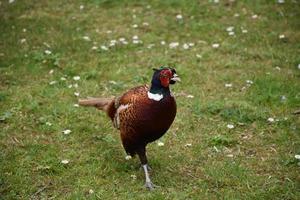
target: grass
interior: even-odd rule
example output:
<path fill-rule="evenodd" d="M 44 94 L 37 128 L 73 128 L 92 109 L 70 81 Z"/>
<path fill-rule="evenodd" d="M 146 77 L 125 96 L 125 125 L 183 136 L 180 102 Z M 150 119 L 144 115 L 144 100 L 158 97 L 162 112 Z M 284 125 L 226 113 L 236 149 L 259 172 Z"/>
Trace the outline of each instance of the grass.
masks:
<path fill-rule="evenodd" d="M 1 1 L 0 8 L 1 23 L 0 50 L 0 199 L 200 199 L 299 199 L 300 193 L 299 162 L 293 157 L 300 152 L 300 118 L 290 113 L 300 107 L 299 56 L 300 24 L 299 1 L 286 1 L 282 4 L 269 0 L 255 1 L 189 1 L 170 0 L 162 1 L 107 1 L 103 0 L 79 1 L 29 1 Z M 126 162 L 118 133 L 104 114 L 92 109 L 74 107 L 78 97 L 74 97 L 74 92 L 80 92 L 80 96 L 109 96 L 118 95 L 134 86 L 149 83 L 153 67 L 158 67 L 164 65 L 174 66 L 183 81 L 172 88 L 177 97 L 178 113 L 175 121 L 168 133 L 160 140 L 166 144 L 162 148 L 154 143 L 148 146 L 148 155 L 153 171 L 151 175 L 154 183 L 161 187 L 150 193 L 143 187 L 144 177 L 137 158 Z M 101 45 L 109 46 L 111 40 L 125 37 L 129 45 L 118 44 L 107 51 L 100 49 Z M 229 36 L 225 29 L 234 25 L 235 36 Z M 138 35 L 143 44 L 132 44 L 133 35 Z M 174 49 L 168 48 L 170 42 L 179 42 L 180 46 Z M 193 47 L 186 50 L 181 47 L 185 43 L 195 43 Z M 72 131 L 68 136 L 61 133 L 66 128 Z M 182 14 L 183 20 L 176 20 L 176 14 Z M 220 43 L 220 48 L 212 48 L 213 43 Z M 234 129 L 228 129 L 226 124 L 234 124 Z M 60 163 L 65 159 L 69 160 L 69 165 Z M 81 79 L 77 82 L 72 78 L 78 75 Z M 272 123 L 267 120 L 271 117 L 276 120 Z M 83 36 L 88 36 L 91 41 L 86 41 Z M 161 45 L 160 41 L 165 41 L 167 45 Z M 223 85 L 232 83 L 229 88 Z M 156 45 L 151 48 L 146 48 L 152 44 Z M 45 54 L 46 49 L 52 54 Z M 247 79 L 254 82 L 247 84 Z M 92 50 L 93 45 L 99 49 Z M 76 82 L 79 88 L 73 87 Z M 143 22 L 150 23 L 146 27 Z M 286 37 L 280 39 L 282 33 Z"/>

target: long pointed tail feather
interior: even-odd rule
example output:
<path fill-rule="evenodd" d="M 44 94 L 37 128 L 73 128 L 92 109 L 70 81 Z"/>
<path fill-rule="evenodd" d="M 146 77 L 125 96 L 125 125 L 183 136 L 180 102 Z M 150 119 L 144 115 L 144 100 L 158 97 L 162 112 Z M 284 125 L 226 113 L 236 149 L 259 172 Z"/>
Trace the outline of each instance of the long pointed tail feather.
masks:
<path fill-rule="evenodd" d="M 83 106 L 87 106 L 96 107 L 98 109 L 102 110 L 107 111 L 109 105 L 113 100 L 115 98 L 89 98 L 87 99 L 81 99 L 78 101 L 79 105 Z"/>

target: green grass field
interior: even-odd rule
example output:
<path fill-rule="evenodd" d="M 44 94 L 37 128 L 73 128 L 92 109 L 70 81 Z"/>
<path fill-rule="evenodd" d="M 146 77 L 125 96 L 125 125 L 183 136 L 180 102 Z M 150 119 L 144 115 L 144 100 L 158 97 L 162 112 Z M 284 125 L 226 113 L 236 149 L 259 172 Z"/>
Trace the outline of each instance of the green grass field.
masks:
<path fill-rule="evenodd" d="M 8 0 L 1 0 L 0 5 L 0 152 L 0 199 L 209 199 L 278 199 L 283 200 L 300 199 L 300 161 L 294 157 L 300 154 L 300 116 L 290 114 L 300 107 L 300 2 L 296 0 L 285 0 L 283 4 L 275 0 L 244 1 L 222 0 L 218 3 L 212 0 L 194 1 L 166 0 L 140 1 L 102 0 L 60 1 L 16 0 L 10 4 Z M 156 141 L 148 146 L 148 157 L 152 169 L 151 176 L 154 183 L 160 187 L 150 193 L 144 187 L 144 175 L 137 158 L 127 161 L 117 131 L 107 117 L 96 109 L 76 107 L 77 99 L 89 96 L 111 96 L 120 95 L 129 88 L 150 82 L 152 69 L 164 65 L 175 67 L 183 82 L 172 87 L 177 100 L 178 112 L 174 123 L 166 135 L 159 140 L 165 144 L 160 147 Z M 62 132 L 67 129 L 72 130 L 68 135 Z M 73 80 L 78 75 L 81 80 Z M 63 165 L 64 160 L 70 161 Z"/>

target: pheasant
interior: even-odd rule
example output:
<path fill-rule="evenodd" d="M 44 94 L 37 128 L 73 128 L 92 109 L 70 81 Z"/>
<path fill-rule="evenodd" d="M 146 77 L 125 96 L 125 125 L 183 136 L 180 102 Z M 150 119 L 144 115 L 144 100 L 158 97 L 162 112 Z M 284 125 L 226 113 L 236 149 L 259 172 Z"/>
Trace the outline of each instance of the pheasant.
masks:
<path fill-rule="evenodd" d="M 169 88 L 169 84 L 174 84 L 178 81 L 180 81 L 175 69 L 167 67 L 162 67 L 159 69 L 153 69 L 154 71 L 150 87 L 146 85 L 136 87 L 129 90 L 119 97 L 115 98 L 92 98 L 79 100 L 79 104 L 82 106 L 92 106 L 97 108 L 106 112 L 109 118 L 112 120 L 114 127 L 120 130 L 120 135 L 123 147 L 128 155 L 133 156 L 137 154 L 140 160 L 145 176 L 145 187 L 151 190 L 154 189 L 154 185 L 151 181 L 149 174 L 149 168 L 146 153 L 146 145 L 156 140 L 165 134 L 173 122 L 176 115 L 176 101 Z"/>

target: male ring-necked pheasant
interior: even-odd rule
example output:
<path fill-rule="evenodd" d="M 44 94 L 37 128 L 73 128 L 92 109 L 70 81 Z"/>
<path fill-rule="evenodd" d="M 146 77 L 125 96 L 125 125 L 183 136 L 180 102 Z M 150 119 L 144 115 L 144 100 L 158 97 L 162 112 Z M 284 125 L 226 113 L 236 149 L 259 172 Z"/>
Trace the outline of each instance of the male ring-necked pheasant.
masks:
<path fill-rule="evenodd" d="M 119 129 L 123 146 L 127 154 L 131 156 L 138 155 L 142 165 L 145 175 L 146 182 L 145 186 L 150 190 L 154 188 L 154 186 L 150 179 L 148 171 L 148 165 L 146 153 L 146 146 L 147 144 L 156 140 L 165 134 L 171 125 L 176 115 L 176 104 L 174 96 L 170 93 L 169 84 L 175 84 L 176 81 L 180 81 L 180 79 L 176 73 L 175 69 L 166 67 L 162 67 L 159 69 L 154 69 L 154 73 L 152 79 L 150 88 L 146 85 L 133 88 L 126 92 L 121 96 L 117 98 L 91 98 L 83 100 L 79 100 L 79 104 L 83 106 L 92 106 L 105 111 L 112 121 L 115 127 Z"/>

